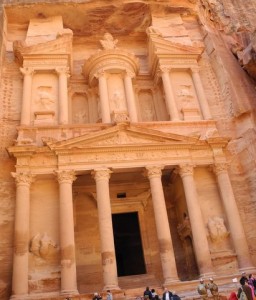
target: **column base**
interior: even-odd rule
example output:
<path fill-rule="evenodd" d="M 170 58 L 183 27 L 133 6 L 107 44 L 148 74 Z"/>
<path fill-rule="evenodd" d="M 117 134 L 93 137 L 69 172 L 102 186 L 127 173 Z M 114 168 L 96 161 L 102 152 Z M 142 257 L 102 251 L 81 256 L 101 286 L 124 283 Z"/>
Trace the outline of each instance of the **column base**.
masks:
<path fill-rule="evenodd" d="M 200 274 L 200 278 L 206 278 L 209 277 L 207 278 L 215 277 L 216 277 L 216 276 L 215 272 L 208 272 L 206 273 L 202 273 Z"/>
<path fill-rule="evenodd" d="M 252 266 L 251 267 L 239 268 L 239 272 L 243 273 L 244 272 L 247 274 L 252 274 L 256 273 L 256 267 Z"/>
<path fill-rule="evenodd" d="M 181 281 L 177 278 L 169 278 L 165 279 L 165 280 L 163 284 L 163 286 L 167 286 L 171 284 L 180 282 Z"/>
<path fill-rule="evenodd" d="M 117 290 L 121 290 L 121 288 L 119 286 L 115 285 L 106 285 L 105 287 L 104 285 L 103 291 L 112 290 L 110 291 Z"/>
<path fill-rule="evenodd" d="M 79 295 L 79 294 L 78 290 L 62 290 L 60 293 L 61 296 L 70 296 L 71 297 L 72 296 Z"/>

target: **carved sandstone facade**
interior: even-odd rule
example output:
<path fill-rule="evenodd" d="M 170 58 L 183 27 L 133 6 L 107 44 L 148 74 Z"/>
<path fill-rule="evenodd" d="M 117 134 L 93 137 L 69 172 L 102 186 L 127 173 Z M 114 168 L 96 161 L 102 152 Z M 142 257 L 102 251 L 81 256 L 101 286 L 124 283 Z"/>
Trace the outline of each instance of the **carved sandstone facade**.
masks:
<path fill-rule="evenodd" d="M 180 6 L 164 1 L 111 1 L 111 6 L 101 1 L 65 1 L 61 2 L 5 1 L 2 6 L 3 16 L 1 60 L 1 85 L 3 148 L 1 153 L 3 186 L 1 193 L 2 208 L 0 223 L 5 234 L 6 251 L 1 249 L 1 258 L 7 262 L 1 277 L 3 299 L 45 299 L 84 294 L 110 289 L 120 298 L 134 297 L 130 282 L 137 282 L 137 287 L 143 288 L 148 284 L 158 287 L 165 285 L 178 291 L 193 290 L 198 277 L 215 276 L 223 285 L 242 272 L 255 272 L 256 258 L 255 234 L 245 220 L 252 218 L 256 193 L 255 186 L 251 181 L 255 172 L 255 91 L 247 75 L 239 66 L 230 49 L 221 47 L 217 29 L 210 21 L 209 13 L 214 1 L 186 1 Z M 249 158 L 242 152 L 246 149 L 252 153 Z M 241 77 L 245 85 L 239 85 Z"/>

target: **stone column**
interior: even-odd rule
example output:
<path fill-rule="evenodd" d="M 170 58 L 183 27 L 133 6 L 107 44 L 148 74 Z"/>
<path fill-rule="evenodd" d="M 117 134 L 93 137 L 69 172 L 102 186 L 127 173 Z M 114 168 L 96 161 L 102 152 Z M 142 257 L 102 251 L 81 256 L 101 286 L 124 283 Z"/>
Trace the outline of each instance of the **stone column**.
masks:
<path fill-rule="evenodd" d="M 198 69 L 193 68 L 191 71 L 193 82 L 195 87 L 201 110 L 204 119 L 212 119 L 211 113 L 209 107 L 204 91 Z"/>
<path fill-rule="evenodd" d="M 165 201 L 163 190 L 161 178 L 162 172 L 161 173 L 162 166 L 146 166 L 147 173 L 150 183 L 154 212 L 157 232 L 158 241 L 160 250 L 160 255 L 163 273 L 164 281 L 165 285 L 178 280 L 178 278 L 175 259 L 173 247 L 170 230 L 168 218 Z"/>
<path fill-rule="evenodd" d="M 164 67 L 160 67 L 162 68 L 160 69 L 162 78 L 165 95 L 166 102 L 170 116 L 171 121 L 180 121 L 179 114 L 176 103 L 172 87 L 169 74 L 169 69 Z"/>
<path fill-rule="evenodd" d="M 227 169 L 227 164 L 223 163 L 216 163 L 213 168 L 214 171 L 217 177 L 218 186 L 228 221 L 231 235 L 236 254 L 237 254 L 238 263 L 240 271 L 249 271 L 251 269 L 255 271 L 252 263 L 245 234 L 238 209 L 233 191 Z"/>
<path fill-rule="evenodd" d="M 74 232 L 73 204 L 72 193 L 72 183 L 76 178 L 73 170 L 68 170 L 66 171 L 56 171 L 57 176 L 59 184 L 59 198 L 60 220 L 60 237 L 61 259 L 61 294 L 66 295 L 71 295 L 78 294 L 77 288 L 76 271 L 75 247 Z"/>
<path fill-rule="evenodd" d="M 30 68 L 20 68 L 21 73 L 24 75 L 23 84 L 23 94 L 22 98 L 21 117 L 21 122 L 20 120 L 21 125 L 30 125 L 31 121 L 31 105 L 32 85 L 32 76 L 34 72 L 34 70 Z"/>
<path fill-rule="evenodd" d="M 128 108 L 129 115 L 131 122 L 138 122 L 137 110 L 136 107 L 134 93 L 132 82 L 132 76 L 133 78 L 135 74 L 131 72 L 127 71 L 125 72 L 124 78 L 125 90 Z"/>
<path fill-rule="evenodd" d="M 14 247 L 13 264 L 12 287 L 12 298 L 18 298 L 22 296 L 26 296 L 28 293 L 28 262 L 29 240 L 29 231 L 30 209 L 30 186 L 33 181 L 34 177 L 31 173 L 12 173 L 12 175 L 15 179 L 16 183 L 16 200 L 15 215 L 14 238 Z"/>
<path fill-rule="evenodd" d="M 93 170 L 92 174 L 96 182 L 96 190 L 98 211 L 99 227 L 100 232 L 101 248 L 102 262 L 103 272 L 104 290 L 112 289 L 119 289 L 118 285 L 117 270 L 113 232 L 112 219 L 110 198 L 109 191 L 109 180 L 111 171 L 106 168 L 101 168 L 103 169 Z"/>
<path fill-rule="evenodd" d="M 109 104 L 108 90 L 106 76 L 104 70 L 100 70 L 95 76 L 98 78 L 99 82 L 99 88 L 100 100 L 101 108 L 102 122 L 105 123 L 111 123 L 110 109 Z"/>
<path fill-rule="evenodd" d="M 193 242 L 194 249 L 198 267 L 200 272 L 200 276 L 209 276 L 214 274 L 213 269 L 209 247 L 206 234 L 205 226 L 199 202 L 195 184 L 193 176 L 193 166 L 189 164 L 179 165 L 179 173 L 182 179 L 186 200 L 191 227 Z"/>
<path fill-rule="evenodd" d="M 66 67 L 60 67 L 56 69 L 56 70 L 59 76 L 59 124 L 68 124 L 68 85 L 69 69 Z"/>

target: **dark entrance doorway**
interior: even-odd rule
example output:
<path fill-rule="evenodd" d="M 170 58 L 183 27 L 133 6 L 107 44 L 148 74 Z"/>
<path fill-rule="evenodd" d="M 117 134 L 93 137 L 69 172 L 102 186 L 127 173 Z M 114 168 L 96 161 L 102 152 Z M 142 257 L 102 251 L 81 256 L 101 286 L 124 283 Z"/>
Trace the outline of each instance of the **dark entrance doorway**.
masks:
<path fill-rule="evenodd" d="M 116 255 L 118 276 L 125 276 L 132 275 L 145 274 L 146 272 L 144 259 L 141 238 L 137 212 L 128 213 L 114 214 L 112 216 L 114 236 L 115 249 Z"/>

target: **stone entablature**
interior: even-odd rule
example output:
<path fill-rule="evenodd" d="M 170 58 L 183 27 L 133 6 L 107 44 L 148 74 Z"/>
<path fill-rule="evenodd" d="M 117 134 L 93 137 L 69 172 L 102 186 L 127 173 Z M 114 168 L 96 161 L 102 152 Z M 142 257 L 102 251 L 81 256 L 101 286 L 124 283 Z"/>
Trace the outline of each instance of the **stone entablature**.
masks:
<path fill-rule="evenodd" d="M 222 149 L 226 147 L 228 140 L 221 137 L 206 137 L 202 140 L 200 137 L 186 136 L 170 133 L 164 133 L 156 130 L 148 129 L 138 126 L 134 126 L 127 124 L 120 124 L 106 129 L 80 136 L 67 139 L 61 141 L 57 141 L 51 137 L 43 139 L 44 146 L 30 144 L 18 145 L 8 149 L 10 153 L 17 157 L 17 168 L 21 170 L 25 170 L 32 167 L 35 173 L 43 174 L 51 172 L 57 168 L 68 169 L 71 167 L 77 170 L 92 169 L 94 164 L 110 167 L 122 167 L 131 165 L 131 160 L 134 167 L 143 167 L 149 161 L 154 164 L 163 163 L 174 166 L 178 165 L 185 161 L 193 163 L 196 165 L 207 165 L 225 161 L 225 156 Z M 48 164 L 45 163 L 47 158 Z"/>

